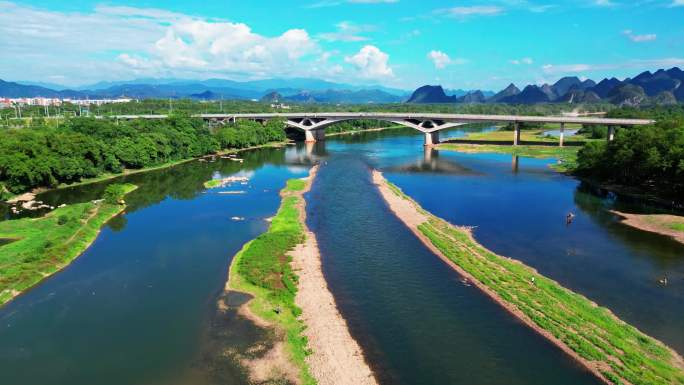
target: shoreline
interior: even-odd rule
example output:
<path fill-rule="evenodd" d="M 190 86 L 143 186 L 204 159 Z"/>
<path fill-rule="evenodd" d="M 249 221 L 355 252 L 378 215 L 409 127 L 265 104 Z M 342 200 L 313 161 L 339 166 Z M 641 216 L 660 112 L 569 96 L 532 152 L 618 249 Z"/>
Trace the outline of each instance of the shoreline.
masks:
<path fill-rule="evenodd" d="M 443 261 L 459 274 L 473 284 L 496 303 L 544 338 L 559 348 L 604 383 L 608 385 L 623 383 L 632 384 L 617 373 L 612 364 L 621 363 L 620 356 L 611 355 L 606 358 L 609 362 L 584 357 L 551 331 L 544 328 L 536 322 L 516 304 L 504 298 L 492 288 L 446 255 L 420 228 L 435 218 L 455 230 L 465 233 L 465 237 L 477 247 L 482 248 L 474 239 L 470 229 L 456 227 L 434 216 L 423 209 L 414 201 L 385 179 L 381 172 L 373 170 L 372 179 L 390 209 L 419 239 L 423 244 Z M 680 355 L 663 343 L 645 335 L 637 330 L 638 334 L 649 339 L 658 347 L 666 352 L 670 358 L 669 362 L 657 362 L 663 364 L 671 365 L 674 371 L 678 371 L 677 378 L 684 379 L 684 361 Z M 525 265 L 519 261 L 504 257 L 497 256 L 518 267 L 523 267 L 533 277 L 537 278 L 537 285 L 544 283 L 542 279 L 564 289 L 558 283 L 540 275 L 536 270 Z M 616 324 L 626 327 L 631 327 L 617 318 L 610 310 L 606 309 L 606 315 L 612 318 Z M 598 305 L 585 298 L 573 293 L 589 302 L 591 307 L 599 309 Z M 466 247 L 466 252 L 478 251 Z M 574 331 L 573 336 L 580 338 Z M 516 294 L 508 294 L 514 297 Z"/>
<path fill-rule="evenodd" d="M 283 141 L 281 142 L 271 142 L 261 145 L 237 149 L 228 149 L 209 154 L 204 155 L 197 157 L 183 159 L 141 169 L 127 169 L 120 173 L 114 174 L 104 174 L 100 176 L 83 180 L 78 182 L 67 184 L 61 184 L 54 188 L 38 187 L 22 194 L 30 193 L 36 195 L 47 192 L 96 183 L 131 175 L 159 170 L 169 168 L 196 160 L 208 157 L 217 156 L 240 153 L 241 152 L 263 148 L 274 148 L 285 146 L 290 141 Z M 3 202 L 6 203 L 21 194 L 14 194 Z"/>
<path fill-rule="evenodd" d="M 125 176 L 154 171 L 173 167 L 181 164 L 208 157 L 232 154 L 236 154 L 241 152 L 266 148 L 279 148 L 295 142 L 291 140 L 287 140 L 279 142 L 270 142 L 265 144 L 238 149 L 229 149 L 218 151 L 214 153 L 191 158 L 183 159 L 159 165 L 141 169 L 128 169 L 116 174 L 104 174 L 100 176 L 68 184 L 61 184 L 54 188 L 38 187 L 26 192 L 19 194 L 13 194 L 8 192 L 9 195 L 3 201 L 7 204 L 11 200 L 22 194 L 30 193 L 36 195 L 50 191 L 58 190 L 85 185 L 101 182 Z M 401 126 L 386 127 L 358 130 L 354 130 L 325 134 L 329 137 L 347 135 L 352 135 L 357 133 L 383 131 L 403 127 Z"/>
<path fill-rule="evenodd" d="M 665 214 L 631 214 L 614 210 L 609 211 L 621 218 L 620 223 L 638 230 L 650 232 L 669 237 L 675 241 L 684 244 L 684 230 L 680 231 L 667 227 L 668 222 L 673 223 L 681 224 L 684 229 L 684 217 Z"/>
<path fill-rule="evenodd" d="M 103 228 L 110 220 L 124 212 L 127 208 L 127 204 L 120 204 L 115 206 L 117 210 L 114 210 L 106 217 L 102 219 L 97 229 L 85 243 L 81 244 L 79 248 L 70 253 L 74 255 L 67 255 L 66 260 L 54 265 L 54 270 L 42 273 L 42 277 L 25 288 L 21 290 L 11 289 L 4 289 L 9 291 L 10 297 L 0 300 L 0 308 L 1 308 L 14 300 L 18 297 L 26 293 L 54 275 L 58 273 L 69 266 L 86 251 L 88 250 L 97 239 Z M 90 219 L 97 216 L 99 212 L 95 214 L 74 233 L 73 238 L 77 233 L 86 229 L 89 223 Z M 50 216 L 54 216 L 55 210 L 40 218 L 30 219 L 34 221 L 42 219 Z M 127 190 L 125 195 L 137 189 L 134 185 Z M 15 238 L 14 242 L 20 241 L 24 238 Z M 97 210 L 104 209 L 100 205 Z M 5 239 L 12 239 L 10 238 L 2 238 Z M 70 242 L 75 241 L 70 239 Z M 11 242 L 6 245 L 12 244 Z"/>
<path fill-rule="evenodd" d="M 279 299 L 284 295 L 248 282 L 248 278 L 238 271 L 242 268 L 244 256 L 255 243 L 263 239 L 263 235 L 245 244 L 232 260 L 224 292 L 240 292 L 253 296 L 250 300 L 239 306 L 238 313 L 262 328 L 272 330 L 274 337 L 272 346 L 263 356 L 243 359 L 239 363 L 248 371 L 251 381 L 260 382 L 282 379 L 297 384 L 342 385 L 378 385 L 374 375 L 365 359 L 362 350 L 349 331 L 346 321 L 340 313 L 323 274 L 319 252 L 315 236 L 307 227 L 304 194 L 309 191 L 318 169 L 316 164 L 304 180 L 291 180 L 281 192 L 281 205 L 266 234 L 275 226 L 280 227 L 293 224 L 284 224 L 281 215 L 295 215 L 294 221 L 302 236 L 292 248 L 285 251 L 288 266 L 294 276 L 296 289 L 291 306 Z M 284 209 L 294 209 L 295 213 L 283 214 Z M 291 181 L 302 183 L 297 188 Z M 224 305 L 219 301 L 219 308 Z"/>

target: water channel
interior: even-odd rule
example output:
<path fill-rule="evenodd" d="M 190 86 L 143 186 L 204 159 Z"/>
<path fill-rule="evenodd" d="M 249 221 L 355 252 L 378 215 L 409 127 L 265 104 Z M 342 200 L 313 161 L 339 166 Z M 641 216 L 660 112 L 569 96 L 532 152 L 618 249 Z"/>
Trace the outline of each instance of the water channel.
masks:
<path fill-rule="evenodd" d="M 461 284 L 459 277 L 420 244 L 391 214 L 369 180 L 369 167 L 377 168 L 430 211 L 456 224 L 475 226 L 476 239 L 498 253 L 522 260 L 544 274 L 612 309 L 617 315 L 682 352 L 684 348 L 684 305 L 684 247 L 666 238 L 633 230 L 618 223 L 610 208 L 644 210 L 610 195 L 599 195 L 576 180 L 549 170 L 548 161 L 489 154 L 463 154 L 444 151 L 423 153 L 421 135 L 400 129 L 339 137 L 310 148 L 303 145 L 243 152 L 244 164 L 218 158 L 215 162 L 193 161 L 171 168 L 121 178 L 141 187 L 127 197 L 128 211 L 110 222 L 93 245 L 69 267 L 0 309 L 0 384 L 242 384 L 247 380 L 235 364 L 216 365 L 214 337 L 216 300 L 223 287 L 231 256 L 246 242 L 265 230 L 279 203 L 278 192 L 288 178 L 304 176 L 314 160 L 323 163 L 318 178 L 307 198 L 310 227 L 319 237 L 326 277 L 356 338 L 360 341 L 381 379 L 397 384 L 597 384 L 596 380 L 550 344 L 520 324 L 474 288 Z M 38 198 L 52 205 L 97 199 L 108 182 L 49 192 Z M 221 190 L 206 190 L 201 184 L 213 176 L 237 174 L 250 177 L 249 184 L 229 187 L 224 190 L 244 190 L 245 194 L 220 194 Z M 254 331 L 237 319 L 218 321 L 222 329 L 233 330 L 221 344 L 243 344 Z M 563 217 L 570 211 L 576 214 L 575 222 L 567 227 Z M 656 281 L 666 275 L 670 283 L 665 288 Z M 462 135 L 457 129 L 444 136 Z"/>

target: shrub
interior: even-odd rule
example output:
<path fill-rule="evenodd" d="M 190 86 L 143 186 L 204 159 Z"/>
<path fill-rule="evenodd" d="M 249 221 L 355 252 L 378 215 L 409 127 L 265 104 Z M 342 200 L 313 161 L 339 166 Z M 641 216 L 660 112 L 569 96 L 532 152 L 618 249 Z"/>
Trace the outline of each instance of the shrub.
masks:
<path fill-rule="evenodd" d="M 103 197 L 104 201 L 109 204 L 119 204 L 119 202 L 123 200 L 126 190 L 125 186 L 121 184 L 110 184 L 105 190 Z"/>

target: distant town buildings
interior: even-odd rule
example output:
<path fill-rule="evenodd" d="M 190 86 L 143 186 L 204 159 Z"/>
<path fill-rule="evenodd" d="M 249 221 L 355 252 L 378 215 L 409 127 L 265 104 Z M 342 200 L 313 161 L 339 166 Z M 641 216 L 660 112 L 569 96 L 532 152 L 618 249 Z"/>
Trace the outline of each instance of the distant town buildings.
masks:
<path fill-rule="evenodd" d="M 273 103 L 269 106 L 272 108 L 279 109 L 290 109 L 290 106 L 282 103 Z"/>
<path fill-rule="evenodd" d="M 33 98 L 0 98 L 0 108 L 5 108 L 12 107 L 16 105 L 25 106 L 60 106 L 67 103 L 74 105 L 88 106 L 93 105 L 100 105 L 114 103 L 127 103 L 135 100 L 134 99 L 128 98 L 106 99 L 74 99 L 66 98 L 62 99 L 56 98 L 50 98 L 37 97 Z"/>

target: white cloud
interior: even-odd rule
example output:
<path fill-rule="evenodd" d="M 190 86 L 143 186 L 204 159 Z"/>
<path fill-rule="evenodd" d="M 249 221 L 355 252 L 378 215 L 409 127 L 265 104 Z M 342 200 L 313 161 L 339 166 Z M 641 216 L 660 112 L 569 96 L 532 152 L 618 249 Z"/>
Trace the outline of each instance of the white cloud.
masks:
<path fill-rule="evenodd" d="M 684 65 L 684 58 L 670 57 L 671 58 L 649 59 L 637 59 L 616 63 L 581 64 L 546 64 L 542 66 L 542 71 L 547 74 L 561 74 L 600 71 L 604 71 L 624 69 L 651 70 L 655 69 L 668 68 L 675 66 L 680 66 Z"/>
<path fill-rule="evenodd" d="M 611 7 L 615 6 L 615 3 L 612 2 L 612 0 L 596 0 L 592 3 L 595 5 L 601 7 Z"/>
<path fill-rule="evenodd" d="M 441 69 L 445 68 L 451 61 L 450 57 L 445 53 L 437 50 L 433 50 L 428 53 L 427 57 L 431 60 L 436 68 Z"/>
<path fill-rule="evenodd" d="M 670 3 L 670 7 L 675 7 L 684 6 L 684 0 L 673 0 L 671 4 Z"/>
<path fill-rule="evenodd" d="M 338 6 L 346 3 L 353 4 L 387 4 L 396 3 L 400 0 L 322 0 L 308 5 L 307 8 L 320 8 Z"/>
<path fill-rule="evenodd" d="M 346 21 L 336 24 L 337 31 L 334 32 L 323 33 L 317 36 L 324 40 L 333 42 L 338 41 L 349 42 L 364 41 L 369 39 L 360 33 L 369 32 L 375 30 L 375 26 L 371 25 L 358 25 L 352 22 Z"/>
<path fill-rule="evenodd" d="M 524 58 L 510 60 L 510 63 L 516 65 L 522 65 L 520 64 L 530 65 L 534 62 L 532 58 L 528 57 L 522 57 Z"/>
<path fill-rule="evenodd" d="M 267 36 L 256 33 L 246 24 L 213 19 L 204 19 L 159 9 L 115 6 L 97 6 L 94 10 L 83 12 L 60 12 L 0 1 L 0 50 L 4 57 L 12 57 L 12 61 L 0 61 L 0 72 L 3 77 L 14 79 L 44 80 L 48 78 L 63 79 L 64 83 L 73 85 L 103 80 L 127 79 L 134 76 L 204 78 L 217 76 L 238 79 L 269 77 L 306 76 L 325 76 L 331 73 L 339 73 L 339 68 L 332 69 L 333 64 L 312 66 L 322 51 L 316 42 L 305 30 L 294 28 L 274 36 Z"/>
<path fill-rule="evenodd" d="M 437 14 L 441 14 L 445 16 L 456 18 L 463 19 L 474 16 L 494 16 L 503 13 L 504 9 L 498 6 L 489 5 L 487 6 L 458 6 L 450 8 L 442 9 L 435 11 Z"/>
<path fill-rule="evenodd" d="M 623 33 L 627 38 L 634 42 L 645 42 L 652 41 L 656 40 L 657 36 L 656 34 L 645 34 L 637 35 L 639 34 L 634 34 L 632 30 L 624 30 Z"/>
<path fill-rule="evenodd" d="M 346 57 L 345 61 L 355 66 L 359 72 L 361 77 L 374 79 L 392 77 L 394 76 L 392 69 L 388 64 L 389 56 L 378 48 L 372 45 L 366 45 L 355 55 Z"/>
<path fill-rule="evenodd" d="M 442 69 L 449 65 L 454 64 L 463 64 L 467 62 L 467 60 L 460 58 L 451 58 L 445 53 L 441 51 L 437 50 L 432 50 L 427 54 L 427 58 L 431 60 L 437 69 Z"/>

